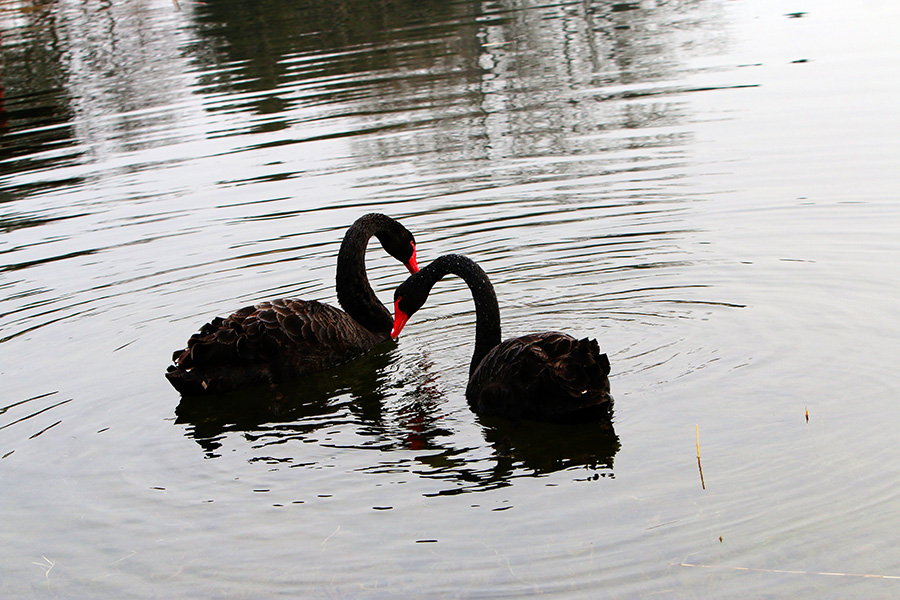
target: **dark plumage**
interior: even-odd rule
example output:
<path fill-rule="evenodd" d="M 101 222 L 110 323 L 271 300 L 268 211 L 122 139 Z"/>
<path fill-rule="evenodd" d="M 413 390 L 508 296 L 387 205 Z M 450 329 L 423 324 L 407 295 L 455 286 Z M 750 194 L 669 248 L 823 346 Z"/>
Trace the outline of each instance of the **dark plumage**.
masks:
<path fill-rule="evenodd" d="M 365 253 L 368 241 L 374 234 L 389 254 L 407 266 L 411 273 L 418 271 L 413 235 L 396 221 L 384 215 L 373 213 L 359 218 L 346 232 L 338 255 L 336 281 L 337 299 L 346 312 L 321 302 L 295 299 L 280 299 L 244 308 L 225 318 L 218 317 L 205 325 L 188 340 L 187 347 L 173 354 L 173 365 L 169 366 L 166 375 L 171 384 L 185 396 L 221 393 L 258 383 L 283 381 L 330 368 L 353 359 L 389 339 L 392 321 L 389 312 L 377 299 L 365 273 Z"/>
<path fill-rule="evenodd" d="M 609 383 L 610 364 L 606 355 L 601 353 L 596 339 L 578 339 L 564 333 L 550 332 L 526 335 L 501 342 L 499 308 L 493 288 L 485 272 L 473 261 L 462 255 L 444 255 L 406 280 L 395 292 L 395 310 L 393 338 L 399 334 L 409 317 L 421 308 L 433 286 L 447 274 L 455 274 L 463 278 L 472 292 L 476 310 L 476 337 L 466 397 L 473 410 L 479 414 L 509 418 L 557 422 L 580 422 L 609 418 L 612 401 Z"/>
<path fill-rule="evenodd" d="M 470 405 L 480 414 L 556 422 L 590 421 L 607 415 L 610 407 L 609 380 L 610 365 L 606 354 L 601 354 L 596 340 L 586 338 L 579 340 L 565 333 L 545 332 L 509 339 L 496 346 L 481 362 L 469 380 L 466 392 Z"/>

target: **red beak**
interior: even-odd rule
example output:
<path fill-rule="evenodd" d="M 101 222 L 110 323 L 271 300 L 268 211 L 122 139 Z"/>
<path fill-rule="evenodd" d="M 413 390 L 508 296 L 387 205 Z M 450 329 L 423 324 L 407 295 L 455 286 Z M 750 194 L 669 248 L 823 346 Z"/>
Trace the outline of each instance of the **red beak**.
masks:
<path fill-rule="evenodd" d="M 406 266 L 410 273 L 411 274 L 418 272 L 419 268 L 417 264 L 416 250 L 415 243 L 411 241 L 412 249 L 412 254 L 409 260 L 407 261 Z"/>
<path fill-rule="evenodd" d="M 395 303 L 395 311 L 393 327 L 390 336 L 391 338 L 396 339 L 408 320 L 409 316 L 399 309 L 398 304 L 400 300 L 399 297 Z"/>

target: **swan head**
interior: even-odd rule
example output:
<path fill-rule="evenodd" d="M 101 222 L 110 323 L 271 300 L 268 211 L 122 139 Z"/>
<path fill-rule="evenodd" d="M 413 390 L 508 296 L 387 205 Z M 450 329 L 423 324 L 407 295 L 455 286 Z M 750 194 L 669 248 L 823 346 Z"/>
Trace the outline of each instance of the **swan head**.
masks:
<path fill-rule="evenodd" d="M 395 290 L 394 297 L 394 322 L 390 337 L 395 338 L 399 335 L 409 318 L 423 306 L 430 290 L 424 283 L 424 272 L 412 275 Z"/>
<path fill-rule="evenodd" d="M 416 248 L 416 243 L 413 234 L 400 225 L 399 227 L 388 232 L 380 232 L 376 234 L 384 250 L 393 257 L 405 265 L 411 274 L 418 272 L 419 268 L 417 263 Z"/>

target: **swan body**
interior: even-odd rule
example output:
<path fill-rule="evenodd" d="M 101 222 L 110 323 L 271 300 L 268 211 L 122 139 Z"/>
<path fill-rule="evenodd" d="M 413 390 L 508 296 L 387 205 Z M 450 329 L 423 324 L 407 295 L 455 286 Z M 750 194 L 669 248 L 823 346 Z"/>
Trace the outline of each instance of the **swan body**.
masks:
<path fill-rule="evenodd" d="M 609 418 L 612 403 L 609 381 L 610 364 L 607 355 L 602 353 L 596 340 L 587 338 L 579 340 L 565 333 L 553 332 L 536 333 L 501 341 L 499 309 L 494 291 L 486 274 L 475 262 L 462 255 L 444 255 L 406 280 L 395 292 L 395 313 L 392 337 L 396 337 L 407 321 L 424 303 L 432 287 L 447 274 L 454 274 L 463 278 L 472 292 L 476 308 L 476 338 L 466 395 L 470 407 L 479 414 L 506 418 L 556 422 L 582 422 Z"/>
<path fill-rule="evenodd" d="M 168 367 L 166 378 L 182 395 L 191 396 L 222 393 L 262 382 L 274 383 L 325 370 L 358 357 L 389 338 L 392 323 L 390 313 L 377 299 L 365 273 L 365 250 L 370 237 L 376 236 L 386 251 L 406 266 L 411 274 L 417 271 L 415 241 L 411 233 L 396 221 L 384 215 L 372 213 L 359 218 L 346 232 L 338 256 L 336 279 L 338 301 L 347 312 L 315 300 L 281 299 L 245 307 L 224 318 L 218 317 L 206 324 L 188 340 L 187 346 L 173 354 L 173 364 Z"/>
<path fill-rule="evenodd" d="M 541 420 L 555 422 L 590 421 L 605 416 L 610 409 L 609 362 L 607 356 L 601 353 L 596 340 L 586 338 L 579 340 L 567 334 L 558 332 L 543 332 L 510 339 L 499 344 L 486 355 L 470 378 L 466 391 L 467 398 L 474 411 L 480 414 L 516 419 Z"/>

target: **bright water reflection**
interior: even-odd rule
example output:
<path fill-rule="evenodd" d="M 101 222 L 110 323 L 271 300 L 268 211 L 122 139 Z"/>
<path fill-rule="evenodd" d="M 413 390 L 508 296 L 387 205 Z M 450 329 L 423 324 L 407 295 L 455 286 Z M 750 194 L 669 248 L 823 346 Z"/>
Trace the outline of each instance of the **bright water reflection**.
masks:
<path fill-rule="evenodd" d="M 8 597 L 315 596 L 383 597 L 427 593 L 437 596 L 676 597 L 890 597 L 897 581 L 851 574 L 900 575 L 900 556 L 889 533 L 897 524 L 896 369 L 899 210 L 896 200 L 896 9 L 888 4 L 775 7 L 749 0 L 633 3 L 262 1 L 84 3 L 15 1 L 2 3 L 0 149 L 0 458 L 4 488 L 0 590 Z M 445 252 L 463 252 L 480 261 L 497 288 L 506 336 L 550 329 L 597 337 L 613 361 L 614 428 L 513 425 L 474 418 L 463 397 L 472 333 L 472 302 L 460 280 L 443 280 L 402 338 L 357 362 L 278 390 L 253 390 L 208 403 L 182 403 L 162 376 L 168 358 L 202 322 L 256 300 L 291 295 L 333 301 L 334 256 L 346 225 L 371 209 L 394 215 L 417 235 L 422 264 Z M 386 301 L 405 273 L 373 247 L 369 276 Z M 704 479 L 701 486 L 696 453 L 698 427 Z"/>

